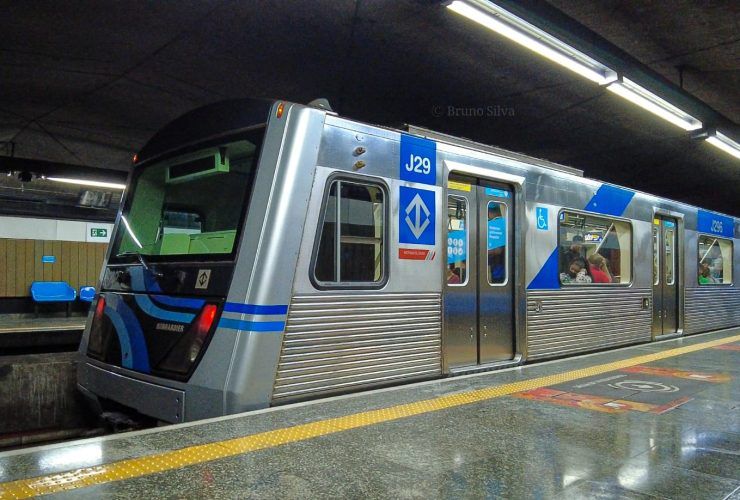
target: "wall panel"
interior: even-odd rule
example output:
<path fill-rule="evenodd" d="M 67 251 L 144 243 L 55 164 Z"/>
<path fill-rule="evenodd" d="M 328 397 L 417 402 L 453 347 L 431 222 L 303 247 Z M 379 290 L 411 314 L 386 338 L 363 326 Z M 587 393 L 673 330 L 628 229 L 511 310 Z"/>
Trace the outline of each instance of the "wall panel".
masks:
<path fill-rule="evenodd" d="M 7 251 L 8 241 L 0 238 L 0 297 L 6 296 L 7 290 L 7 272 L 8 268 L 7 263 Z"/>
<path fill-rule="evenodd" d="M 5 296 L 15 296 L 16 284 L 16 277 L 14 268 L 15 266 L 15 255 L 16 249 L 15 240 L 9 240 L 7 247 L 7 255 L 6 268 L 4 269 L 4 273 L 7 278 Z"/>
<path fill-rule="evenodd" d="M 79 286 L 78 272 L 79 274 L 79 262 L 78 258 L 79 252 L 79 243 L 75 242 L 70 242 L 70 285 L 77 287 Z"/>
<path fill-rule="evenodd" d="M 34 281 L 43 281 L 43 265 L 41 261 L 43 254 L 44 242 L 41 240 L 34 240 Z"/>
<path fill-rule="evenodd" d="M 53 277 L 51 266 L 50 264 L 43 264 L 43 281 L 52 281 L 52 275 Z M 53 249 L 52 241 L 43 241 L 43 255 L 48 256 L 52 255 Z"/>
<path fill-rule="evenodd" d="M 30 295 L 30 286 L 33 281 L 65 281 L 76 289 L 87 285 L 96 286 L 98 278 L 107 247 L 107 243 L 92 243 L 65 241 L 17 240 L 0 238 L 0 297 L 26 297 Z M 43 256 L 55 256 L 56 263 L 42 263 Z"/>
<path fill-rule="evenodd" d="M 24 294 L 25 275 L 26 277 L 25 266 L 26 261 L 25 256 L 25 240 L 16 240 L 15 243 L 15 274 L 15 295 L 18 296 Z"/>
<path fill-rule="evenodd" d="M 52 281 L 61 281 L 61 246 L 62 241 L 54 241 L 52 244 L 52 255 L 56 257 L 57 261 L 55 264 L 51 265 L 52 273 Z"/>
<path fill-rule="evenodd" d="M 25 249 L 26 267 L 26 271 L 25 282 L 29 283 L 34 281 L 35 277 L 36 262 L 34 258 L 35 254 L 35 242 L 31 240 L 25 240 Z"/>

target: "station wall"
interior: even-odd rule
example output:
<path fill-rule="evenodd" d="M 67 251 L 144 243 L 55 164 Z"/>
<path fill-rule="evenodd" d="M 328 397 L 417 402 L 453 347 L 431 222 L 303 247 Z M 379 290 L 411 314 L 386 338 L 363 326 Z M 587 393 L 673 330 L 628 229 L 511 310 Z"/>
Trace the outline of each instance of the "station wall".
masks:
<path fill-rule="evenodd" d="M 49 240 L 108 243 L 113 229 L 113 224 L 109 223 L 67 220 L 0 216 L 0 238 L 13 239 Z"/>
<path fill-rule="evenodd" d="M 30 297 L 29 289 L 33 281 L 65 281 L 78 290 L 80 286 L 96 286 L 107 246 L 105 243 L 97 243 L 20 239 L 0 239 L 0 297 Z M 54 262 L 43 262 L 52 256 Z"/>
<path fill-rule="evenodd" d="M 79 221 L 9 217 L 0 217 L 0 298 L 21 298 L 30 296 L 30 286 L 33 281 L 65 281 L 78 290 L 80 286 L 96 286 L 113 226 L 112 224 Z"/>

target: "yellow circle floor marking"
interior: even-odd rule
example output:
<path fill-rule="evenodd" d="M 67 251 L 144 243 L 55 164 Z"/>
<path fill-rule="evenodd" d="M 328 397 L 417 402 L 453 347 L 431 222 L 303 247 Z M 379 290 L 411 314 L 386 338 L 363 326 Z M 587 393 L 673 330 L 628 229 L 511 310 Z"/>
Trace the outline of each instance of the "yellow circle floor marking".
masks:
<path fill-rule="evenodd" d="M 214 442 L 116 462 L 38 477 L 18 480 L 0 484 L 0 498 L 24 498 L 60 492 L 163 472 L 197 464 L 339 432 L 435 411 L 483 401 L 519 392 L 550 386 L 628 367 L 673 357 L 721 345 L 740 341 L 740 335 L 734 336 L 585 368 L 482 389 L 446 395 L 430 399 L 283 428 L 251 435 Z"/>

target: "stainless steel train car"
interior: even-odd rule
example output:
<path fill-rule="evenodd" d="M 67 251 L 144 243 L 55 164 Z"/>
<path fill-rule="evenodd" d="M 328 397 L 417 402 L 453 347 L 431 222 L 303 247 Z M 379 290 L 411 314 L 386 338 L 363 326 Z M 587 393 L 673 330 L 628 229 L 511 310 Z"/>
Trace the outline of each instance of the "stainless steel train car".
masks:
<path fill-rule="evenodd" d="M 92 308 L 80 350 L 78 385 L 98 406 L 123 405 L 166 422 L 182 422 L 370 387 L 495 368 L 740 325 L 738 219 L 587 178 L 578 170 L 414 127 L 402 131 L 369 125 L 338 116 L 325 108 L 282 102 L 240 100 L 218 103 L 187 114 L 161 130 L 141 151 L 131 176 L 100 279 L 100 295 Z"/>

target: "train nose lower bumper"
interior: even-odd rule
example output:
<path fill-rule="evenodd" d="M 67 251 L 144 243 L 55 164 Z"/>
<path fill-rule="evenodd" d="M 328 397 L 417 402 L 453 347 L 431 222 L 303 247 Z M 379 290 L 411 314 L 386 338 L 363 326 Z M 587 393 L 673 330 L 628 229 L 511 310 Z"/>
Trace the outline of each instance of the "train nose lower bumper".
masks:
<path fill-rule="evenodd" d="M 136 410 L 141 413 L 167 422 L 176 423 L 185 421 L 185 395 L 184 391 L 147 382 L 99 368 L 87 362 L 81 362 L 78 367 L 78 389 L 91 399 L 97 400 L 96 395 L 104 394 L 106 398 Z"/>

